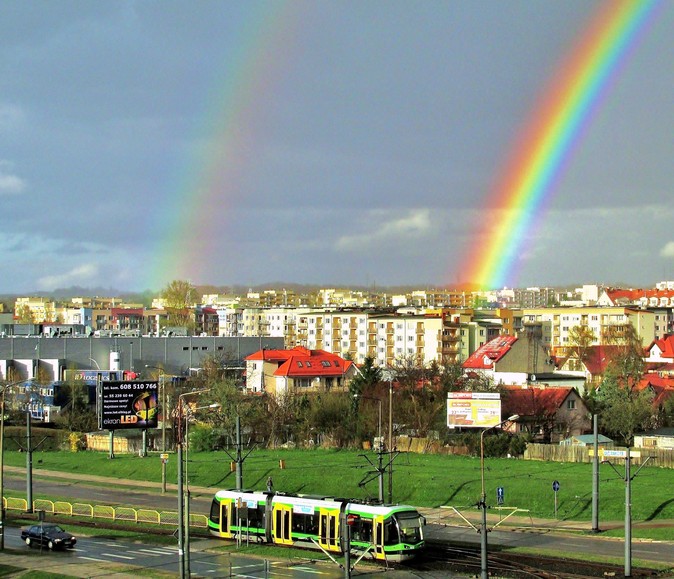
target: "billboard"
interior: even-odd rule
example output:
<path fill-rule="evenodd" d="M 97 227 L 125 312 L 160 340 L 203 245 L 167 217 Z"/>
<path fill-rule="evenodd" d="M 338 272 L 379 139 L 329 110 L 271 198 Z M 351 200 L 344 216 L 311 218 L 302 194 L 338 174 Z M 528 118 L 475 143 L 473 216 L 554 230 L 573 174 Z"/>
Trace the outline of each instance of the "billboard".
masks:
<path fill-rule="evenodd" d="M 495 426 L 501 422 L 501 402 L 499 393 L 485 392 L 449 392 L 447 403 L 447 427 L 452 428 L 465 427 L 486 428 Z"/>
<path fill-rule="evenodd" d="M 136 428 L 146 429 L 151 428 L 157 428 L 158 418 L 158 381 L 110 381 L 100 383 L 100 397 L 99 428 L 109 430 Z"/>

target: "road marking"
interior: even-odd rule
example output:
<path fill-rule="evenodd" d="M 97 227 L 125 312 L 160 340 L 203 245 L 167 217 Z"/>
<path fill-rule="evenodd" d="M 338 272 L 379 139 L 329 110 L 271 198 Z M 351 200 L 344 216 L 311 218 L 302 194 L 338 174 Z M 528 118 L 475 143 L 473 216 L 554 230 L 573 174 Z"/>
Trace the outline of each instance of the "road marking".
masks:
<path fill-rule="evenodd" d="M 140 549 L 136 552 L 151 554 L 162 555 L 177 555 L 177 550 L 169 550 L 147 549 Z"/>
<path fill-rule="evenodd" d="M 108 562 L 107 560 L 93 557 L 83 556 L 78 556 L 79 559 L 83 559 L 91 561 L 100 562 Z"/>
<path fill-rule="evenodd" d="M 102 555 L 115 558 L 119 558 L 127 560 L 133 560 L 136 558 L 117 554 L 109 553 L 102 553 Z"/>

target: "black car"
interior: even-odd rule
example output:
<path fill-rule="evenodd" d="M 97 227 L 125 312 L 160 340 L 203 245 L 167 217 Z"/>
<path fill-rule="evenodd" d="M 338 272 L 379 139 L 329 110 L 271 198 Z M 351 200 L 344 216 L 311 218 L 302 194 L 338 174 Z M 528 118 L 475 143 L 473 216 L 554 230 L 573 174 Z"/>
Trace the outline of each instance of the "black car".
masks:
<path fill-rule="evenodd" d="M 76 544 L 76 538 L 57 524 L 37 524 L 29 527 L 21 531 L 21 538 L 29 546 L 34 545 L 41 546 L 45 546 L 51 550 L 71 548 Z"/>

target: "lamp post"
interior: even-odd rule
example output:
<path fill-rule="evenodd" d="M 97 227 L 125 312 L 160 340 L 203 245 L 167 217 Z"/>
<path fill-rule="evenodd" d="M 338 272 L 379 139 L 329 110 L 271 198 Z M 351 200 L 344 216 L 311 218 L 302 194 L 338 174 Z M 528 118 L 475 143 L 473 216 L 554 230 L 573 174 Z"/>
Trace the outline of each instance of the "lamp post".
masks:
<path fill-rule="evenodd" d="M 182 425 L 183 417 L 187 418 L 185 414 L 184 405 L 184 398 L 187 396 L 193 396 L 210 391 L 210 389 L 205 389 L 184 393 L 178 396 L 178 430 L 176 439 L 178 458 L 178 520 L 179 572 L 180 579 L 185 579 L 189 574 L 189 554 L 186 555 L 186 549 L 189 550 L 189 543 L 186 543 L 185 527 L 189 524 L 189 520 L 185 518 L 185 510 L 184 505 L 186 498 L 184 491 L 185 474 L 183 468 L 183 447 L 184 441 Z"/>
<path fill-rule="evenodd" d="M 5 408 L 5 397 L 7 389 L 34 380 L 32 379 L 18 381 L 3 385 L 0 394 L 0 550 L 4 550 L 5 509 L 4 506 L 4 430 Z"/>
<path fill-rule="evenodd" d="M 490 430 L 494 429 L 508 422 L 515 422 L 519 417 L 519 415 L 514 415 L 502 421 L 483 430 L 480 435 L 480 460 L 481 482 L 481 497 L 479 505 L 482 511 L 481 524 L 481 579 L 488 579 L 487 541 L 487 512 L 484 469 L 484 434 Z"/>
<path fill-rule="evenodd" d="M 166 454 L 166 421 L 168 413 L 167 410 L 166 397 L 165 376 L 164 369 L 160 367 L 148 365 L 145 365 L 145 368 L 158 370 L 159 374 L 159 383 L 161 394 L 161 409 L 162 425 L 161 429 L 162 439 L 162 446 L 161 448 L 162 454 Z M 162 458 L 162 494 L 166 493 L 166 462 L 164 458 Z"/>
<path fill-rule="evenodd" d="M 193 413 L 199 410 L 220 408 L 220 404 L 215 403 L 210 405 L 193 408 L 187 407 L 185 414 L 185 448 L 184 452 L 185 458 L 185 464 L 183 473 L 185 482 L 184 487 L 184 515 L 185 519 L 184 538 L 185 562 L 186 576 L 190 577 L 191 573 L 190 568 L 190 531 L 189 527 L 190 515 L 190 500 L 189 477 L 188 472 L 189 436 L 188 432 L 190 419 L 195 417 Z"/>

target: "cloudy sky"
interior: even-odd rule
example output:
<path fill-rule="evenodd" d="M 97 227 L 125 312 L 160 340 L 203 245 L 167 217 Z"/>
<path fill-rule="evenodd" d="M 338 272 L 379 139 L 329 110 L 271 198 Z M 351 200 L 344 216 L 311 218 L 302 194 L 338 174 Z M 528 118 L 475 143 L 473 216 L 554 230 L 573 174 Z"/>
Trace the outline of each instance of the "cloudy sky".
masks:
<path fill-rule="evenodd" d="M 193 284 L 252 285 L 277 282 L 334 285 L 451 285 L 464 280 L 461 269 L 479 241 L 474 236 L 478 223 L 492 215 L 488 200 L 500 172 L 538 101 L 599 4 L 589 0 L 453 0 L 414 2 L 407 0 L 186 1 L 156 0 L 110 2 L 3 0 L 0 6 L 0 293 L 31 293 L 73 286 L 114 288 L 122 291 L 159 290 L 171 279 L 189 279 Z M 642 287 L 674 275 L 674 3 L 665 3 L 623 62 L 569 158 L 565 170 L 530 231 L 511 286 L 622 282 Z"/>

